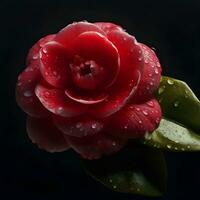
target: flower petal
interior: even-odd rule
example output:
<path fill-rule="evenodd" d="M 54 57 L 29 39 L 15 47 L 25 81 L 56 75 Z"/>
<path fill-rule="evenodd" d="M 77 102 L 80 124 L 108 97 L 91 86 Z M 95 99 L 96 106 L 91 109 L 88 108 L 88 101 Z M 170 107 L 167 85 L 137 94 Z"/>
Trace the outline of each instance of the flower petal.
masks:
<path fill-rule="evenodd" d="M 71 100 L 65 95 L 64 91 L 57 89 L 48 87 L 47 84 L 43 83 L 39 83 L 36 87 L 35 91 L 36 93 L 37 98 L 38 97 L 40 101 L 46 109 L 55 114 L 60 116 L 67 117 L 72 117 L 77 116 L 85 112 L 87 108 L 87 105 L 81 104 Z"/>
<path fill-rule="evenodd" d="M 74 42 L 72 46 L 72 47 L 77 54 L 82 57 L 86 60 L 93 60 L 99 64 L 104 72 L 104 74 L 103 81 L 101 85 L 102 87 L 109 86 L 114 82 L 118 74 L 119 70 L 119 61 L 120 63 L 118 51 L 114 45 L 105 37 L 101 34 L 96 32 L 90 31 L 91 32 L 87 32 L 80 34 Z M 99 77 L 95 77 L 93 78 L 97 78 Z"/>
<path fill-rule="evenodd" d="M 81 34 L 85 32 L 92 31 L 94 31 L 100 33 L 104 35 L 105 34 L 103 30 L 102 30 L 97 26 L 94 24 L 86 22 L 76 22 L 74 23 L 69 25 L 64 28 L 56 35 L 55 40 L 61 44 L 66 46 L 69 47 L 74 40 L 75 39 Z"/>
<path fill-rule="evenodd" d="M 87 136 L 80 138 L 76 137 L 66 136 L 66 137 L 70 144 L 73 149 L 83 157 L 83 158 L 92 160 L 93 159 L 97 159 L 104 155 L 109 155 L 114 153 L 118 151 L 125 145 L 126 141 L 127 140 L 116 138 L 105 133 L 102 133 L 101 131 L 101 133 L 93 135 L 94 136 Z"/>
<path fill-rule="evenodd" d="M 101 131 L 103 129 L 104 123 L 101 121 L 97 120 L 87 117 L 83 116 L 74 118 L 67 118 L 56 116 L 54 116 L 54 121 L 57 128 L 65 134 L 71 136 L 77 137 L 81 137 L 85 136 L 94 135 Z"/>
<path fill-rule="evenodd" d="M 33 62 L 19 75 L 16 87 L 16 100 L 19 106 L 29 115 L 35 117 L 43 117 L 49 115 L 49 113 L 43 106 L 38 99 L 35 94 L 35 87 L 41 78 L 41 76 L 39 68 L 37 64 Z"/>
<path fill-rule="evenodd" d="M 112 116 L 110 120 L 108 129 L 112 130 L 113 135 L 118 136 L 120 136 L 124 138 L 134 138 L 143 137 L 146 132 L 153 132 L 158 126 L 162 115 L 160 106 L 156 99 L 152 99 L 142 104 L 132 104 L 125 107 L 121 110 Z"/>
<path fill-rule="evenodd" d="M 58 43 L 56 42 L 48 42 L 40 51 L 40 69 L 43 76 L 46 81 L 50 84 L 56 87 L 65 88 L 70 79 L 70 71 L 69 66 L 68 68 L 71 58 L 71 56 L 68 50 Z"/>
<path fill-rule="evenodd" d="M 27 56 L 27 65 L 28 65 L 32 62 L 36 60 L 38 60 L 39 56 L 39 50 L 48 42 L 53 40 L 55 36 L 55 34 L 50 34 L 52 35 L 48 35 L 42 38 L 32 46 L 32 47 L 29 51 L 28 55 Z"/>
<path fill-rule="evenodd" d="M 134 37 L 131 36 L 125 32 L 121 31 L 113 31 L 108 34 L 108 39 L 113 42 L 113 44 L 117 47 L 120 57 L 120 71 L 118 75 L 117 79 L 113 85 L 109 89 L 108 93 L 110 94 L 108 98 L 103 102 L 97 105 L 91 110 L 91 114 L 100 117 L 106 117 L 113 114 L 122 108 L 130 99 L 133 95 L 137 87 L 140 80 L 141 75 L 143 68 L 143 59 L 141 49 Z"/>
<path fill-rule="evenodd" d="M 66 139 L 63 135 L 53 124 L 48 118 L 38 119 L 30 117 L 28 117 L 27 120 L 27 130 L 29 137 L 32 141 L 32 142 L 37 144 L 40 148 L 45 150 L 49 152 L 61 152 L 66 150 L 69 149 L 69 145 Z"/>
<path fill-rule="evenodd" d="M 123 29 L 119 26 L 115 24 L 111 23 L 103 22 L 95 22 L 97 23 L 93 23 L 103 30 L 106 34 L 110 32 L 115 30 L 119 30 L 123 31 Z"/>
<path fill-rule="evenodd" d="M 133 98 L 133 102 L 141 102 L 150 99 L 154 93 L 158 88 L 160 83 L 161 75 L 162 70 L 158 59 L 156 55 L 152 49 L 143 44 L 140 44 L 140 46 L 141 46 L 144 59 L 144 70 L 142 75 L 141 80 L 138 86 L 138 88 Z"/>

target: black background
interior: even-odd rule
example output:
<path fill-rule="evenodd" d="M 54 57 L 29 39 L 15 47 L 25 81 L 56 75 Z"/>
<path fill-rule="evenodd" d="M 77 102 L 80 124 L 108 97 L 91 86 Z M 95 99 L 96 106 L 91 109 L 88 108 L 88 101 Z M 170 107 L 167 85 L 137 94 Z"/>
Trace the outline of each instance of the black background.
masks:
<path fill-rule="evenodd" d="M 1 86 L 1 144 L 3 155 L 1 156 L 0 199 L 9 199 L 13 198 L 26 199 L 113 199 L 129 200 L 146 199 L 147 198 L 130 195 L 115 193 L 98 184 L 85 174 L 80 166 L 79 160 L 77 155 L 71 151 L 57 154 L 50 154 L 40 150 L 30 142 L 26 134 L 25 123 L 25 114 L 16 106 L 14 91 L 17 75 L 25 66 L 25 60 L 28 49 L 39 39 L 45 35 L 56 32 L 68 24 L 74 21 L 87 20 L 91 22 L 100 21 L 110 21 L 121 25 L 130 33 L 136 36 L 137 40 L 155 48 L 158 56 L 163 67 L 163 74 L 171 76 L 186 81 L 191 87 L 198 97 L 200 97 L 200 68 L 199 64 L 200 56 L 200 2 L 191 0 L 157 1 L 133 1 L 120 0 L 112 1 L 107 0 L 97 1 L 59 0 L 55 1 L 39 0 L 28 1 L 23 0 L 13 1 L 9 0 L 5 1 L 2 0 L 0 4 L 1 10 L 0 14 L 1 20 L 0 26 L 1 38 L 0 46 L 1 68 L 0 70 L 2 83 Z M 182 153 L 178 154 L 170 153 L 166 153 L 169 171 L 168 190 L 166 195 L 160 199 L 164 200 L 185 199 L 200 199 L 199 195 L 200 177 L 200 153 Z"/>

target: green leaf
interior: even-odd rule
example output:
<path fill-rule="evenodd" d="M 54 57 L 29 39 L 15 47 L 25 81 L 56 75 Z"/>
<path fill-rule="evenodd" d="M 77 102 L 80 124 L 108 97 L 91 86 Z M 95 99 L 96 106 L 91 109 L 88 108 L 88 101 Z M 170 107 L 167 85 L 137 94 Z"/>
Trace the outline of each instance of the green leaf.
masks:
<path fill-rule="evenodd" d="M 163 155 L 161 151 L 145 146 L 139 146 L 135 144 L 132 144 L 116 154 L 111 156 L 103 157 L 102 159 L 89 161 L 87 160 L 83 160 L 83 164 L 85 169 L 87 173 L 107 187 L 115 191 L 119 192 L 137 194 L 148 196 L 161 196 L 165 192 L 166 186 L 166 169 L 165 160 Z"/>
<path fill-rule="evenodd" d="M 163 76 L 160 85 L 159 89 L 157 93 L 157 99 L 159 100 L 163 113 L 164 117 L 182 124 L 186 127 L 190 129 L 195 131 L 196 133 L 200 134 L 200 102 L 186 83 L 182 81 L 167 77 Z"/>
<path fill-rule="evenodd" d="M 166 119 L 162 119 L 159 126 L 154 132 L 150 134 L 146 134 L 145 137 L 144 144 L 146 144 L 154 147 L 168 150 L 173 151 L 200 151 L 200 135 L 197 134 L 181 125 Z"/>

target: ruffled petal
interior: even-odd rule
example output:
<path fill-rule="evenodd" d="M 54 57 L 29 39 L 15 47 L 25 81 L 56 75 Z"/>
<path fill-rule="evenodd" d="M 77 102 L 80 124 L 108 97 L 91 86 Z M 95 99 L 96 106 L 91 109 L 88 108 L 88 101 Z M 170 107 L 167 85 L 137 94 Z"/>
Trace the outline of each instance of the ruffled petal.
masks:
<path fill-rule="evenodd" d="M 146 132 L 150 133 L 154 131 L 158 126 L 162 115 L 160 106 L 156 99 L 152 99 L 147 102 L 142 104 L 132 104 L 125 107 L 110 118 L 108 129 L 112 130 L 113 135 L 119 136 L 125 138 L 136 138 L 143 137 Z"/>
<path fill-rule="evenodd" d="M 40 102 L 36 96 L 35 93 L 35 89 L 36 85 L 39 81 L 41 78 L 40 70 L 39 69 L 38 65 L 33 62 L 19 75 L 16 87 L 16 100 L 19 106 L 29 115 L 35 117 L 43 117 L 49 115 L 49 113 Z"/>
<path fill-rule="evenodd" d="M 72 117 L 77 116 L 85 112 L 87 108 L 87 105 L 81 104 L 76 102 L 72 100 L 66 96 L 64 91 L 57 89 L 48 87 L 48 85 L 42 82 L 36 86 L 35 92 L 40 101 L 46 109 L 55 114 L 60 116 L 67 117 Z"/>
<path fill-rule="evenodd" d="M 144 44 L 140 44 L 140 46 L 141 46 L 144 59 L 144 70 L 142 75 L 141 80 L 138 86 L 138 88 L 133 98 L 133 102 L 135 102 L 135 103 L 144 101 L 150 99 L 154 93 L 158 88 L 160 83 L 161 75 L 162 70 L 158 59 L 154 51 L 145 45 Z"/>
<path fill-rule="evenodd" d="M 40 148 L 45 150 L 49 152 L 61 152 L 66 150 L 69 149 L 69 145 L 66 139 L 60 131 L 54 126 L 52 122 L 49 121 L 51 120 L 46 118 L 44 119 L 38 119 L 30 117 L 28 117 L 27 120 L 27 130 L 29 137 L 32 141 L 32 142 L 37 144 Z"/>
<path fill-rule="evenodd" d="M 104 35 L 105 35 L 104 31 L 99 28 L 99 27 L 94 24 L 86 22 L 76 22 L 74 23 L 69 25 L 64 28 L 56 35 L 55 40 L 56 41 L 67 47 L 71 45 L 71 44 L 74 40 L 75 39 L 81 34 L 85 32 L 92 31 L 100 33 Z"/>
<path fill-rule="evenodd" d="M 123 29 L 119 26 L 115 24 L 111 23 L 103 22 L 96 22 L 98 23 L 93 23 L 103 30 L 106 34 L 112 31 L 118 30 L 123 31 Z"/>
<path fill-rule="evenodd" d="M 72 47 L 77 54 L 86 60 L 93 60 L 99 64 L 101 66 L 104 73 L 102 81 L 100 85 L 101 87 L 110 86 L 115 80 L 118 74 L 119 70 L 119 61 L 120 63 L 118 51 L 114 45 L 105 37 L 101 34 L 96 32 L 91 31 L 89 32 L 85 32 L 79 35 L 74 42 L 72 46 Z M 93 79 L 99 79 L 99 76 L 103 74 L 98 74 L 95 76 L 94 74 Z"/>
<path fill-rule="evenodd" d="M 87 136 L 94 135 L 98 133 L 103 129 L 104 125 L 105 124 L 101 121 L 87 117 L 83 116 L 74 118 L 67 118 L 56 116 L 54 116 L 54 122 L 58 129 L 67 135 L 77 137 L 82 137 Z"/>
<path fill-rule="evenodd" d="M 113 114 L 122 108 L 128 102 L 135 92 L 136 89 L 140 80 L 141 75 L 143 68 L 143 58 L 140 45 L 139 46 L 137 42 L 134 37 L 131 36 L 125 32 L 121 31 L 113 31 L 108 34 L 108 39 L 113 42 L 118 50 L 120 57 L 120 71 L 118 75 L 117 79 L 114 84 L 110 87 L 108 92 L 110 95 L 106 100 L 92 108 L 91 113 L 97 117 L 106 117 Z"/>
<path fill-rule="evenodd" d="M 50 84 L 56 87 L 63 88 L 65 88 L 70 80 L 70 73 L 69 64 L 71 60 L 71 56 L 70 51 L 63 47 L 63 46 L 56 42 L 48 42 L 50 43 L 46 43 L 46 45 L 41 48 L 40 53 L 40 69 L 43 76 L 46 81 Z"/>
<path fill-rule="evenodd" d="M 118 151 L 125 145 L 126 141 L 127 140 L 116 138 L 105 133 L 105 134 L 101 132 L 101 133 L 91 136 L 82 137 L 82 138 L 66 136 L 66 137 L 70 144 L 73 149 L 83 157 L 83 158 L 92 160 L 93 159 L 97 159 L 104 155 L 109 155 L 114 153 Z"/>
<path fill-rule="evenodd" d="M 36 43 L 35 43 L 29 51 L 29 52 L 27 56 L 27 65 L 31 64 L 30 63 L 35 61 L 38 60 L 39 56 L 39 50 L 48 42 L 53 40 L 55 36 L 55 34 L 50 34 L 52 35 L 48 35 L 42 38 Z"/>

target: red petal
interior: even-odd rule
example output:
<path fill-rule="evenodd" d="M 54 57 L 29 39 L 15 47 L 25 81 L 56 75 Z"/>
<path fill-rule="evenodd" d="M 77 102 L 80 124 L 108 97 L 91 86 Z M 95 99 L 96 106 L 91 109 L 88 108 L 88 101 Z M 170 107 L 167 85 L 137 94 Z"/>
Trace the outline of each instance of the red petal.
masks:
<path fill-rule="evenodd" d="M 54 119 L 55 125 L 56 123 L 57 128 L 65 134 L 71 136 L 77 137 L 81 137 L 85 136 L 94 135 L 101 131 L 104 125 L 101 121 L 89 118 L 89 117 L 82 116 L 77 118 L 67 118 L 55 116 Z"/>
<path fill-rule="evenodd" d="M 94 24 L 86 22 L 78 22 L 69 25 L 62 29 L 56 36 L 55 40 L 64 45 L 68 47 L 74 40 L 75 39 L 82 33 L 90 31 L 94 31 L 100 33 L 104 35 L 104 31 L 102 31 L 99 27 Z"/>
<path fill-rule="evenodd" d="M 38 119 L 30 117 L 28 117 L 27 120 L 27 131 L 29 136 L 33 143 L 36 143 L 40 148 L 45 150 L 49 152 L 59 152 L 67 150 L 69 147 L 69 145 L 66 139 L 63 135 L 53 124 L 49 119 Z"/>
<path fill-rule="evenodd" d="M 87 106 L 73 101 L 66 96 L 63 90 L 48 88 L 49 87 L 42 83 L 41 83 L 39 84 L 38 84 L 35 91 L 37 96 L 46 109 L 55 114 L 60 116 L 69 117 L 77 116 L 85 112 L 87 108 Z"/>
<path fill-rule="evenodd" d="M 108 129 L 111 130 L 113 134 L 121 137 L 128 138 L 134 138 L 143 137 L 146 132 L 153 132 L 158 126 L 162 115 L 160 106 L 156 99 L 153 99 L 145 103 L 136 105 L 132 104 L 125 107 L 120 111 L 113 115 L 110 120 Z"/>
<path fill-rule="evenodd" d="M 141 80 L 138 86 L 138 88 L 133 98 L 133 102 L 139 102 L 147 100 L 151 98 L 154 93 L 158 88 L 160 83 L 161 74 L 162 70 L 158 59 L 156 55 L 152 49 L 143 44 L 140 44 L 144 58 L 144 69 L 143 74 L 141 78 Z"/>
<path fill-rule="evenodd" d="M 114 153 L 118 151 L 124 146 L 125 142 L 125 140 L 113 137 L 103 133 L 102 133 L 91 136 L 88 136 L 80 138 L 67 136 L 66 137 L 68 140 L 72 148 L 83 157 L 83 158 L 92 160 L 93 159 L 97 159 L 101 157 L 103 155 L 109 155 Z"/>
<path fill-rule="evenodd" d="M 111 23 L 103 22 L 102 22 L 93 23 L 96 25 L 100 28 L 106 33 L 108 33 L 115 30 L 119 30 L 123 31 L 123 29 L 119 26 L 115 24 Z"/>
<path fill-rule="evenodd" d="M 41 64 L 40 68 L 43 76 L 48 83 L 56 87 L 65 88 L 70 79 L 70 70 L 68 66 L 71 58 L 69 51 L 63 47 L 63 46 L 58 43 L 54 42 L 48 42 L 40 51 L 40 64 Z"/>
<path fill-rule="evenodd" d="M 97 93 L 93 94 L 89 93 L 88 94 L 84 91 L 85 92 L 81 91 L 80 92 L 78 91 L 72 91 L 68 89 L 65 92 L 66 95 L 71 99 L 77 102 L 84 104 L 94 104 L 99 103 L 105 100 L 106 99 L 108 95 L 104 93 L 96 94 Z"/>
<path fill-rule="evenodd" d="M 39 57 L 39 52 L 40 48 L 41 48 L 48 42 L 53 40 L 55 36 L 55 34 L 51 34 L 53 35 L 48 35 L 42 38 L 36 43 L 35 43 L 29 51 L 27 58 L 27 64 L 29 64 L 34 61 L 38 59 Z"/>
<path fill-rule="evenodd" d="M 134 37 L 131 36 L 125 32 L 121 31 L 113 31 L 108 34 L 108 38 L 112 41 L 117 48 L 120 55 L 120 71 L 118 75 L 117 79 L 113 85 L 109 89 L 110 96 L 103 102 L 94 107 L 90 113 L 98 117 L 105 117 L 111 115 L 121 109 L 130 99 L 133 95 L 135 91 L 140 80 L 141 73 L 143 66 L 143 58 L 141 53 L 141 49 Z"/>
<path fill-rule="evenodd" d="M 99 64 L 103 69 L 105 73 L 102 85 L 102 87 L 106 85 L 107 86 L 111 85 L 115 80 L 119 71 L 119 58 L 118 51 L 114 45 L 105 37 L 101 34 L 96 32 L 86 32 L 81 34 L 74 42 L 72 47 L 77 54 L 82 57 L 86 60 L 93 60 Z"/>
<path fill-rule="evenodd" d="M 35 87 L 38 82 L 41 78 L 39 67 L 33 62 L 19 75 L 17 84 L 16 89 L 16 99 L 19 106 L 28 114 L 34 117 L 43 117 L 48 115 L 49 113 L 43 106 L 38 99 L 35 94 Z"/>

